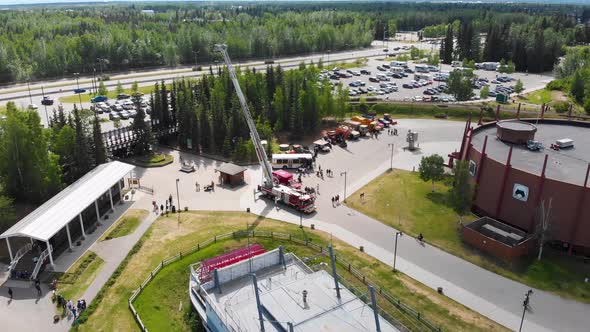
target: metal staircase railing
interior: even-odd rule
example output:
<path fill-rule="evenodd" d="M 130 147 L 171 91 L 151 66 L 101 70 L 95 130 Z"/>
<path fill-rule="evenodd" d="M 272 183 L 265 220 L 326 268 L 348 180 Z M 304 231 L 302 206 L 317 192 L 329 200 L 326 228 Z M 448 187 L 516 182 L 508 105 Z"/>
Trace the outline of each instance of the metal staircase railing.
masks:
<path fill-rule="evenodd" d="M 32 244 L 28 243 L 17 251 L 14 257 L 9 266 L 9 274 L 15 268 L 22 257 L 26 255 L 26 253 L 27 253 L 32 250 Z"/>
<path fill-rule="evenodd" d="M 43 265 L 46 258 L 49 257 L 49 251 L 50 249 L 52 253 L 53 251 L 52 245 L 48 247 L 50 248 L 45 249 L 40 255 L 37 262 L 35 267 L 31 275 L 31 280 L 32 280 L 36 279 L 39 272 Z"/>

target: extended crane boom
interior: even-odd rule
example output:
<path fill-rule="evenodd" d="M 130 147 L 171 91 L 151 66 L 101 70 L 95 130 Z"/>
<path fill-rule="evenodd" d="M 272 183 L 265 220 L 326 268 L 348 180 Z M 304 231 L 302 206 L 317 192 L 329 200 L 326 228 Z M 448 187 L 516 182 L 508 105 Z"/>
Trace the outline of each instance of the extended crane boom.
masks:
<path fill-rule="evenodd" d="M 255 122 L 254 122 L 241 89 L 230 58 L 227 52 L 227 45 L 223 44 L 216 44 L 214 49 L 222 54 L 225 63 L 228 69 L 230 76 L 238 97 L 244 115 L 249 128 L 251 138 L 253 142 L 256 153 L 263 171 L 265 186 L 268 188 L 273 188 L 273 183 L 272 168 L 268 160 L 266 153 L 256 129 Z"/>

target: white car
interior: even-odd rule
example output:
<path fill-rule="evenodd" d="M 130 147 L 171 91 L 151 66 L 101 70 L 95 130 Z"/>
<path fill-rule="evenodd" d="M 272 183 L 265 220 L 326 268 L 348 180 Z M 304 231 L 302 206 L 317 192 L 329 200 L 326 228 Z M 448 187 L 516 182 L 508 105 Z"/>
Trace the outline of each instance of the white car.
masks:
<path fill-rule="evenodd" d="M 375 91 L 375 88 L 373 86 L 369 86 L 368 88 L 367 86 L 367 91 L 371 92 Z"/>
<path fill-rule="evenodd" d="M 378 95 L 384 95 L 385 93 L 386 92 L 381 89 L 378 90 L 374 92 Z"/>
<path fill-rule="evenodd" d="M 35 104 L 29 104 L 28 107 L 28 109 L 33 110 L 37 110 L 38 108 L 39 107 Z"/>
<path fill-rule="evenodd" d="M 126 111 L 123 111 L 119 113 L 120 118 L 123 119 L 129 119 L 130 115 L 130 113 Z"/>
<path fill-rule="evenodd" d="M 421 102 L 423 101 L 423 97 L 421 96 L 416 96 L 411 99 L 416 102 Z"/>

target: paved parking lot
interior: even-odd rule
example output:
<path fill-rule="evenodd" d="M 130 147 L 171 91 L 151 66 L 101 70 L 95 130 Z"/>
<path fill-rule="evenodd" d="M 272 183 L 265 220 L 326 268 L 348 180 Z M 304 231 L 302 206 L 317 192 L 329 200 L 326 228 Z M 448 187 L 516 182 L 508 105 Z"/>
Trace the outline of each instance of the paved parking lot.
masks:
<path fill-rule="evenodd" d="M 402 87 L 404 83 L 410 83 L 414 78 L 414 74 L 408 73 L 408 77 L 398 79 L 391 77 L 389 82 L 394 83 L 398 86 L 398 91 L 389 93 L 384 95 L 374 95 L 364 94 L 359 96 L 369 96 L 387 100 L 411 101 L 415 96 L 426 97 L 423 93 L 426 89 L 440 85 L 445 82 L 433 81 L 432 85 L 411 89 L 407 89 Z M 370 82 L 369 77 L 379 74 L 385 74 L 385 71 L 380 71 L 376 68 L 383 64 L 389 64 L 390 61 L 386 61 L 381 57 L 369 58 L 366 66 L 350 69 L 354 71 L 369 70 L 371 75 L 354 76 L 350 78 L 342 78 L 338 80 L 330 80 L 333 82 L 342 82 L 345 87 L 349 87 L 349 83 L 360 80 L 366 83 L 365 88 L 370 86 L 375 89 L 379 89 L 379 83 Z M 511 86 L 515 84 L 516 80 L 520 79 L 523 83 L 525 90 L 530 91 L 543 88 L 554 78 L 548 74 L 532 74 L 515 72 L 507 76 L 514 78 L 514 81 L 507 83 L 501 83 L 505 86 Z M 489 79 L 489 83 L 498 76 L 506 75 L 495 71 L 475 70 L 474 72 L 477 77 Z M 440 66 L 442 72 L 450 72 L 453 68 L 449 65 L 443 65 Z M 415 67 L 416 63 L 412 61 L 408 61 L 408 67 L 413 70 Z M 474 95 L 479 96 L 480 90 L 474 88 Z M 495 90 L 496 84 L 490 84 L 490 91 Z M 450 95 L 444 93 L 437 96 L 441 97 Z M 428 73 L 433 77 L 435 72 Z M 339 70 L 342 72 L 347 70 Z"/>

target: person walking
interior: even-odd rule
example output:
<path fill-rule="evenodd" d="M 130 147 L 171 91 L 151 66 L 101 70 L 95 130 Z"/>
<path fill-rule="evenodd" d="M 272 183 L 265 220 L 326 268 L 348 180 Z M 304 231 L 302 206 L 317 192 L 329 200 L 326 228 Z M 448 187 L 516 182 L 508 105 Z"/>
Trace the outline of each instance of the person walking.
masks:
<path fill-rule="evenodd" d="M 319 184 L 320 183 L 316 184 L 316 191 L 319 196 Z"/>
<path fill-rule="evenodd" d="M 334 206 L 335 201 L 335 197 L 333 196 L 331 197 L 332 205 Z"/>
<path fill-rule="evenodd" d="M 199 190 L 199 185 L 198 181 L 195 182 L 196 192 L 200 191 Z"/>
<path fill-rule="evenodd" d="M 11 300 L 13 299 L 13 291 L 9 286 L 8 290 L 8 294 Z"/>
<path fill-rule="evenodd" d="M 164 212 L 164 206 L 162 203 L 160 206 L 160 210 L 163 215 Z"/>
<path fill-rule="evenodd" d="M 172 194 L 171 195 L 170 193 L 169 198 L 170 205 L 172 205 L 172 199 L 173 201 Z"/>

